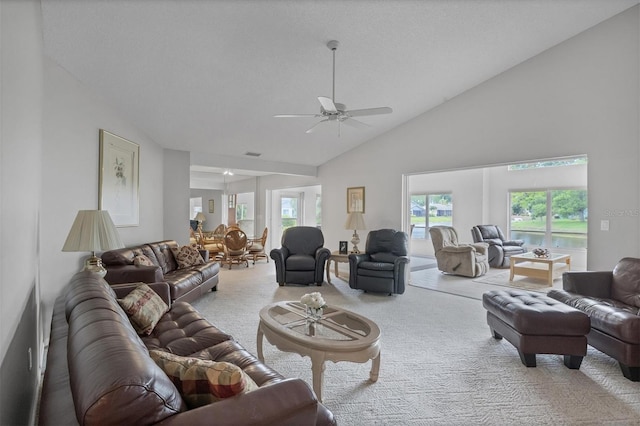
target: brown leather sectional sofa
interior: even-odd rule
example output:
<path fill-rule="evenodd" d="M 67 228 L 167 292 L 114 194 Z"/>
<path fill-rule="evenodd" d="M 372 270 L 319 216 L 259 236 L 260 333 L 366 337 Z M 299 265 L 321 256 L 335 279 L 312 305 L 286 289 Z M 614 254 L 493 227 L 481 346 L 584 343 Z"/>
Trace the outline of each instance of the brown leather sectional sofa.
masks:
<path fill-rule="evenodd" d="M 625 378 L 634 381 L 640 381 L 640 258 L 622 258 L 612 271 L 564 272 L 563 277 L 563 290 L 550 290 L 548 296 L 584 312 L 590 317 L 591 330 L 587 336 L 588 344 L 617 360 Z"/>
<path fill-rule="evenodd" d="M 333 414 L 317 400 L 311 388 L 302 379 L 286 379 L 247 351 L 228 334 L 209 323 L 186 302 L 170 303 L 168 284 L 164 283 L 149 284 L 170 307 L 150 336 L 139 337 L 115 298 L 124 296 L 135 287 L 130 284 L 110 286 L 96 274 L 84 271 L 76 274 L 55 302 L 38 422 L 42 425 L 144 425 L 151 424 L 176 425 L 336 425 Z M 176 387 L 149 355 L 150 349 L 159 349 L 178 355 L 233 363 L 238 366 L 258 385 L 258 389 L 189 410 Z"/>
<path fill-rule="evenodd" d="M 192 302 L 208 291 L 215 290 L 219 281 L 219 276 L 220 265 L 216 262 L 206 262 L 205 264 L 192 266 L 188 268 L 179 268 L 172 249 L 178 248 L 178 242 L 171 240 L 143 244 L 138 246 L 108 251 L 102 254 L 101 259 L 107 271 L 105 279 L 109 284 L 140 282 L 148 283 L 165 282 L 169 284 L 171 301 L 179 301 Z M 143 266 L 134 264 L 134 258 L 138 255 L 145 255 L 155 266 Z"/>

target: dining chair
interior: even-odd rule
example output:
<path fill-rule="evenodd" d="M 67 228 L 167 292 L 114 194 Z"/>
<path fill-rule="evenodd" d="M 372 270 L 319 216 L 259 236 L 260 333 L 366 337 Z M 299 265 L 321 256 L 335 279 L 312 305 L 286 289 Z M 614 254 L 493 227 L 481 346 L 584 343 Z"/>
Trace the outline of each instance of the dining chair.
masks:
<path fill-rule="evenodd" d="M 254 265 L 258 258 L 265 258 L 269 263 L 269 257 L 265 251 L 265 247 L 269 228 L 265 227 L 261 237 L 257 239 L 250 240 L 247 247 L 248 251 L 248 257 L 252 259 Z"/>

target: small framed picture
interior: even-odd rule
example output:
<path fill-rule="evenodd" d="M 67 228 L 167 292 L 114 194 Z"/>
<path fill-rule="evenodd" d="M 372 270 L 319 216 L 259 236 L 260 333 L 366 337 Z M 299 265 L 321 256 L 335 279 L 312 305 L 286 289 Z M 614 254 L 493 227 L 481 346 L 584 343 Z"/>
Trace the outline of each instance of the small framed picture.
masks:
<path fill-rule="evenodd" d="M 365 213 L 365 187 L 348 187 L 347 190 L 347 213 L 358 212 Z"/>
<path fill-rule="evenodd" d="M 346 241 L 340 241 L 339 244 L 339 253 L 342 254 L 347 254 L 348 250 L 348 242 Z"/>
<path fill-rule="evenodd" d="M 209 201 L 209 213 L 214 213 L 214 201 L 215 200 L 211 199 Z"/>
<path fill-rule="evenodd" d="M 234 209 L 236 206 L 236 195 L 234 194 L 230 194 L 228 197 L 228 208 L 230 209 Z"/>

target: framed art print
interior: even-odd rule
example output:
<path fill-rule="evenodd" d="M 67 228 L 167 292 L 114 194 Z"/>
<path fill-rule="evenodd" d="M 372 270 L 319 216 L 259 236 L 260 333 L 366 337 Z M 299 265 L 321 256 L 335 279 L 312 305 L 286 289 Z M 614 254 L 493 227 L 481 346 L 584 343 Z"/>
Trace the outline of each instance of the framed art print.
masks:
<path fill-rule="evenodd" d="M 214 205 L 215 207 L 214 200 L 212 199 L 210 199 L 208 203 L 209 203 L 209 213 L 214 213 Z"/>
<path fill-rule="evenodd" d="M 116 227 L 139 226 L 139 145 L 101 129 L 99 133 L 100 150 L 99 161 L 99 209 L 108 211 Z"/>
<path fill-rule="evenodd" d="M 347 213 L 358 212 L 365 213 L 365 187 L 348 187 L 347 190 Z"/>
<path fill-rule="evenodd" d="M 347 254 L 348 250 L 348 242 L 346 241 L 339 241 L 339 254 Z"/>

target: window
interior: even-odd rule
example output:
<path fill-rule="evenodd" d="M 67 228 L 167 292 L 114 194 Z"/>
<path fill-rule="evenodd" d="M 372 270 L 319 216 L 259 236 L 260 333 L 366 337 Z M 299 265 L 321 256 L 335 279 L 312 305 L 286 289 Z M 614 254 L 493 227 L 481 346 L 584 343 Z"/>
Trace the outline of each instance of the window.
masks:
<path fill-rule="evenodd" d="M 202 212 L 202 197 L 193 197 L 195 198 L 190 198 L 190 219 L 194 219 L 197 214 L 197 213 Z"/>
<path fill-rule="evenodd" d="M 248 219 L 247 215 L 248 209 L 248 205 L 245 203 L 238 203 L 236 206 L 236 222 L 238 222 L 242 220 Z"/>
<path fill-rule="evenodd" d="M 452 215 L 453 209 L 451 193 L 439 193 L 437 194 L 415 194 L 411 196 L 411 205 L 410 209 L 411 217 L 411 238 L 418 239 L 428 239 L 428 227 L 441 225 L 448 226 L 452 226 Z"/>
<path fill-rule="evenodd" d="M 286 229 L 290 227 L 298 225 L 298 211 L 299 197 L 295 196 L 290 196 L 283 195 L 281 198 L 281 221 L 282 230 Z"/>
<path fill-rule="evenodd" d="M 525 241 L 525 245 L 530 246 L 577 249 L 587 249 L 587 189 L 548 189 L 539 191 L 522 192 L 514 191 L 510 192 L 510 208 L 511 212 L 510 235 L 512 239 L 521 239 Z"/>

